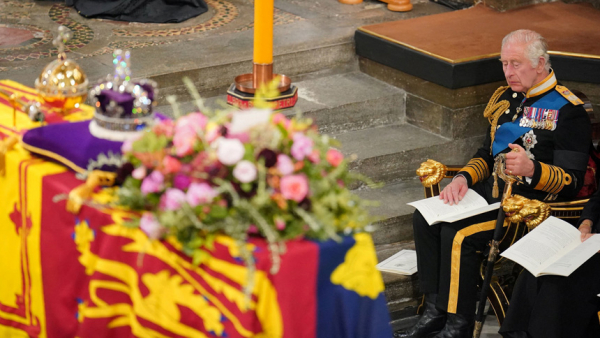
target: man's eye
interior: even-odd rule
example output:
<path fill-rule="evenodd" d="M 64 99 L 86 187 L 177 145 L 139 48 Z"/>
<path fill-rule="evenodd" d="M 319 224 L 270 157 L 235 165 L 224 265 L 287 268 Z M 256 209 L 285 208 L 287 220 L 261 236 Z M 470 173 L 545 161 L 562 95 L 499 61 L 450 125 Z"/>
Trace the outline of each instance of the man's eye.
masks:
<path fill-rule="evenodd" d="M 521 65 L 519 63 L 515 63 L 512 65 L 516 68 L 517 68 Z"/>

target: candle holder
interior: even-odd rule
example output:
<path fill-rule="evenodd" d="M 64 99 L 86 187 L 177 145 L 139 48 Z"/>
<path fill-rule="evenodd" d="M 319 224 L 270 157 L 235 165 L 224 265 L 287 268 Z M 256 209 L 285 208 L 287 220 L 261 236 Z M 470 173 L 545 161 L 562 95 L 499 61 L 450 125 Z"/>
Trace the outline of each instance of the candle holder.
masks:
<path fill-rule="evenodd" d="M 253 104 L 254 95 L 257 89 L 262 85 L 272 81 L 274 77 L 279 77 L 278 90 L 280 94 L 277 97 L 268 99 L 269 102 L 275 102 L 275 110 L 279 110 L 293 107 L 296 103 L 298 99 L 297 87 L 293 86 L 289 77 L 281 74 L 273 74 L 273 64 L 261 64 L 253 63 L 253 73 L 242 74 L 234 78 L 234 82 L 227 91 L 227 103 L 233 106 L 243 109 L 251 108 Z"/>
<path fill-rule="evenodd" d="M 413 6 L 410 1 L 411 0 L 379 0 L 381 1 L 388 4 L 387 8 L 391 11 L 402 12 L 406 12 L 412 10 Z M 354 4 L 359 4 L 363 2 L 363 0 L 338 0 L 340 3 L 353 5 Z"/>

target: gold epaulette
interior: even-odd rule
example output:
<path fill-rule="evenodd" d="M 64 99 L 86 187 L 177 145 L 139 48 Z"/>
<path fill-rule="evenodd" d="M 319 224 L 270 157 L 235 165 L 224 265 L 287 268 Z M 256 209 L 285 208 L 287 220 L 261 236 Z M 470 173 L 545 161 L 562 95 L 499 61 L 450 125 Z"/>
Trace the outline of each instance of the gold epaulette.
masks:
<path fill-rule="evenodd" d="M 504 111 L 510 107 L 510 103 L 506 100 L 504 100 L 497 102 L 499 98 L 510 86 L 500 86 L 494 93 L 490 99 L 485 109 L 483 114 L 488 120 L 491 125 L 490 135 L 491 139 L 491 144 L 493 144 L 494 139 L 496 130 L 497 122 L 500 117 Z M 492 150 L 492 148 L 490 144 L 490 154 Z"/>
<path fill-rule="evenodd" d="M 558 84 L 555 88 L 555 90 L 559 93 L 566 99 L 574 105 L 581 105 L 585 103 L 567 88 L 563 86 L 559 85 Z"/>

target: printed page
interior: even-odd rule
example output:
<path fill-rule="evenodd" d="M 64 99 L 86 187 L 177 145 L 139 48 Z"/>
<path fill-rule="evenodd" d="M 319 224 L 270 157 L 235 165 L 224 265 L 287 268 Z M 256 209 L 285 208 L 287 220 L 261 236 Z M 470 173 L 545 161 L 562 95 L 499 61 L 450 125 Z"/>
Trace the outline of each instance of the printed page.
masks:
<path fill-rule="evenodd" d="M 600 235 L 595 235 L 585 240 L 587 241 L 581 243 L 573 249 L 550 265 L 548 267 L 544 268 L 540 275 L 553 275 L 568 276 L 600 250 Z"/>
<path fill-rule="evenodd" d="M 487 201 L 473 190 L 469 189 L 461 201 L 457 204 L 451 205 L 446 203 L 437 196 L 413 202 L 407 204 L 412 206 L 418 209 L 426 220 L 431 225 L 436 224 L 446 219 L 452 218 L 454 221 L 469 217 L 476 214 L 468 214 L 469 211 L 480 209 L 488 206 Z M 458 218 L 454 216 L 465 214 L 466 216 Z"/>
<path fill-rule="evenodd" d="M 387 259 L 381 262 L 376 266 L 378 270 L 383 271 L 402 274 L 407 275 L 411 275 L 417 272 L 417 259 L 415 250 L 405 250 L 400 251 Z"/>
<path fill-rule="evenodd" d="M 538 276 L 543 269 L 580 244 L 580 232 L 574 227 L 568 223 L 555 217 L 551 216 L 532 231 L 502 253 L 500 255 L 516 262 L 525 268 L 535 276 Z"/>

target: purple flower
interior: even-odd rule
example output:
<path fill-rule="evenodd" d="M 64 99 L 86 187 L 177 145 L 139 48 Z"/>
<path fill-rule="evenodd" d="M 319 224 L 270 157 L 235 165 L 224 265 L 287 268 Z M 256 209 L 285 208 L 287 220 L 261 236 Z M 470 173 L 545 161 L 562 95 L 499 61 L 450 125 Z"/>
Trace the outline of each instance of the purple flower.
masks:
<path fill-rule="evenodd" d="M 145 195 L 152 193 L 161 191 L 164 187 L 164 178 L 163 174 L 156 170 L 155 170 L 142 181 L 141 188 L 141 192 Z"/>
<path fill-rule="evenodd" d="M 240 161 L 243 157 L 245 153 L 245 149 L 243 144 L 240 140 L 236 139 L 231 139 L 221 138 L 218 142 L 217 157 L 220 162 L 226 165 L 233 165 Z"/>
<path fill-rule="evenodd" d="M 181 190 L 173 188 L 168 188 L 165 192 L 161 197 L 160 208 L 164 210 L 176 210 L 180 208 L 182 204 L 186 201 L 186 197 L 185 193 Z"/>
<path fill-rule="evenodd" d="M 284 154 L 279 154 L 277 157 L 277 168 L 282 175 L 288 175 L 294 172 L 294 165 L 290 157 Z"/>
<path fill-rule="evenodd" d="M 174 178 L 174 182 L 173 183 L 175 188 L 182 190 L 187 190 L 191 183 L 191 178 L 186 175 L 181 174 L 177 174 Z"/>
<path fill-rule="evenodd" d="M 140 220 L 140 229 L 151 239 L 157 239 L 161 238 L 166 231 L 165 227 L 161 226 L 154 214 L 150 212 L 144 212 Z"/>
<path fill-rule="evenodd" d="M 313 145 L 313 140 L 301 133 L 295 133 L 293 136 L 293 144 L 291 148 L 291 153 L 294 158 L 299 161 L 303 160 L 304 158 L 312 153 Z"/>
<path fill-rule="evenodd" d="M 255 180 L 257 176 L 257 171 L 256 167 L 252 162 L 245 160 L 239 162 L 236 166 L 233 171 L 233 176 L 241 182 L 243 183 L 247 183 Z"/>
<path fill-rule="evenodd" d="M 186 195 L 186 200 L 190 206 L 194 207 L 200 204 L 210 203 L 218 193 L 208 184 L 203 182 L 204 183 L 193 183 L 190 185 Z"/>

